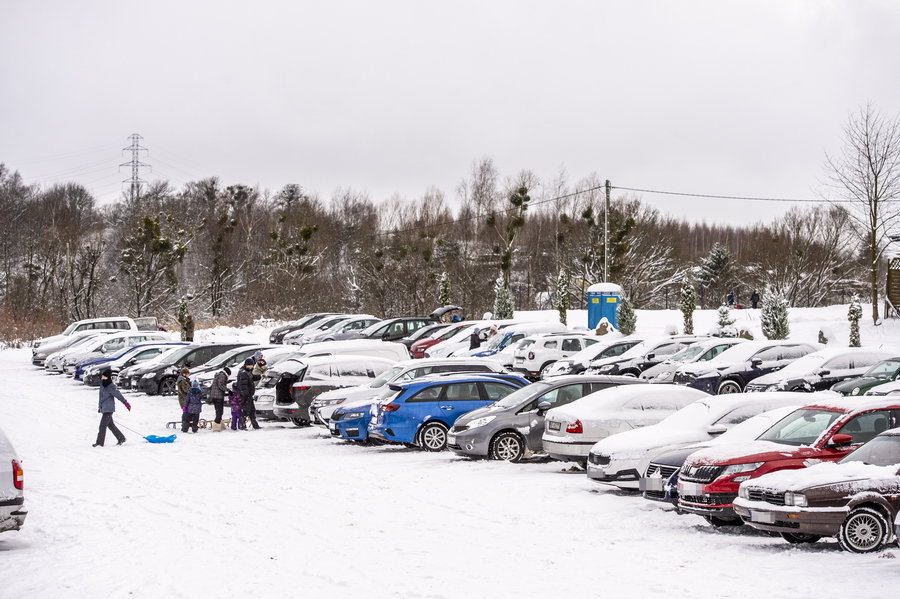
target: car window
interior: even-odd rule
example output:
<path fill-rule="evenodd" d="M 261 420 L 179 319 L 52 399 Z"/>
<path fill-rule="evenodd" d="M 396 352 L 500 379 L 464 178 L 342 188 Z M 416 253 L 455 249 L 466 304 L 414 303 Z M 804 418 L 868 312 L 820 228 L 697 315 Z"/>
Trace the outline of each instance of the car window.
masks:
<path fill-rule="evenodd" d="M 883 436 L 874 439 L 841 459 L 839 463 L 860 462 L 880 466 L 890 466 L 900 464 L 900 437 L 896 436 Z"/>
<path fill-rule="evenodd" d="M 876 364 L 865 373 L 865 376 L 869 377 L 882 378 L 884 379 L 892 377 L 900 370 L 900 361 L 896 360 L 885 360 Z"/>
<path fill-rule="evenodd" d="M 488 400 L 493 401 L 497 401 L 509 395 L 517 389 L 507 385 L 496 383 L 485 382 L 481 384 Z"/>
<path fill-rule="evenodd" d="M 481 399 L 479 391 L 476 383 L 454 383 L 446 386 L 445 397 L 447 401 L 472 401 Z"/>
<path fill-rule="evenodd" d="M 556 388 L 538 398 L 538 402 L 546 401 L 550 403 L 552 407 L 564 405 L 581 398 L 584 394 L 583 384 L 577 383 Z"/>
<path fill-rule="evenodd" d="M 809 353 L 809 348 L 806 346 L 791 346 L 787 347 L 781 347 L 780 359 L 785 360 L 794 360 L 802 357 Z"/>
<path fill-rule="evenodd" d="M 125 338 L 118 338 L 105 342 L 102 346 L 107 352 L 114 351 L 118 350 L 125 347 Z"/>
<path fill-rule="evenodd" d="M 321 380 L 332 376 L 332 370 L 330 366 L 326 364 L 321 365 L 316 365 L 309 368 L 306 374 L 305 379 Z"/>
<path fill-rule="evenodd" d="M 714 424 L 720 424 L 729 427 L 740 423 L 760 413 L 761 409 L 757 406 L 743 406 L 735 409 L 717 420 Z"/>
<path fill-rule="evenodd" d="M 850 368 L 867 368 L 880 361 L 881 357 L 874 354 L 862 352 L 864 353 L 856 353 L 852 356 Z"/>
<path fill-rule="evenodd" d="M 340 377 L 365 377 L 369 375 L 365 364 L 341 364 L 338 369 Z"/>
<path fill-rule="evenodd" d="M 644 410 L 677 410 L 680 406 L 674 399 L 673 397 L 667 396 L 650 396 L 642 398 L 641 402 Z"/>
<path fill-rule="evenodd" d="M 405 401 L 409 403 L 422 402 L 430 402 L 437 401 L 439 398 L 444 387 L 440 385 L 434 385 L 421 390 Z"/>
<path fill-rule="evenodd" d="M 859 415 L 851 419 L 840 428 L 837 432 L 840 434 L 849 434 L 853 439 L 853 443 L 864 443 L 872 439 L 878 434 L 889 428 L 890 414 L 888 411 L 875 411 Z"/>
<path fill-rule="evenodd" d="M 722 353 L 726 349 L 731 346 L 725 345 L 719 345 L 708 350 L 698 361 L 708 361 L 713 359 Z"/>
<path fill-rule="evenodd" d="M 371 337 L 379 337 L 383 336 L 388 329 L 388 325 L 384 325 L 386 326 L 380 327 L 374 331 L 371 335 Z"/>
<path fill-rule="evenodd" d="M 160 348 L 152 348 L 145 350 L 140 351 L 132 357 L 136 361 L 143 361 L 148 359 L 159 354 L 164 350 Z"/>
<path fill-rule="evenodd" d="M 599 342 L 599 339 L 595 339 L 589 337 L 583 338 L 582 339 L 583 344 L 585 348 L 586 348 Z"/>
<path fill-rule="evenodd" d="M 774 361 L 778 360 L 783 348 L 777 347 L 772 347 L 760 351 L 755 354 L 752 359 L 758 359 L 764 362 Z"/>
<path fill-rule="evenodd" d="M 578 338 L 571 339 L 564 339 L 562 343 L 562 351 L 576 352 L 581 350 L 581 345 Z"/>
<path fill-rule="evenodd" d="M 641 411 L 643 410 L 643 406 L 642 402 L 640 398 L 635 398 L 625 403 L 622 407 L 623 410 L 628 410 Z"/>
<path fill-rule="evenodd" d="M 552 349 L 556 349 L 558 345 L 558 341 L 556 340 L 553 340 L 549 341 L 545 341 L 544 345 L 542 346 L 545 348 Z"/>
<path fill-rule="evenodd" d="M 836 370 L 846 370 L 851 368 L 851 358 L 847 354 L 842 356 L 838 356 L 829 360 L 823 364 L 823 369 Z"/>
<path fill-rule="evenodd" d="M 686 346 L 682 343 L 672 343 L 662 346 L 658 347 L 650 353 L 654 353 L 656 359 L 673 355 Z"/>

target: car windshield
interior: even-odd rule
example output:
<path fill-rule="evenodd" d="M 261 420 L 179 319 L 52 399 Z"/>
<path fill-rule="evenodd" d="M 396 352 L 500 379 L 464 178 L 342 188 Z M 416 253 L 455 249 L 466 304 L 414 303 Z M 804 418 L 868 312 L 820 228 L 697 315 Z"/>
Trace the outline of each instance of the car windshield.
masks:
<path fill-rule="evenodd" d="M 828 430 L 836 420 L 842 416 L 842 412 L 820 409 L 799 409 L 785 417 L 762 434 L 757 440 L 768 441 L 795 446 L 812 445 L 824 431 Z"/>
<path fill-rule="evenodd" d="M 485 346 L 486 349 L 501 349 L 520 338 L 521 338 L 521 335 L 509 334 L 496 334 L 490 338 Z"/>
<path fill-rule="evenodd" d="M 885 360 L 876 364 L 867 371 L 863 376 L 868 377 L 872 377 L 880 379 L 886 379 L 890 378 L 900 370 L 900 360 L 891 359 L 889 360 Z"/>
<path fill-rule="evenodd" d="M 708 422 L 710 413 L 721 414 L 721 410 L 715 410 L 711 404 L 710 400 L 699 400 L 690 404 L 679 410 L 664 420 L 660 425 L 666 428 L 670 427 L 674 428 L 695 429 L 705 426 Z"/>
<path fill-rule="evenodd" d="M 196 348 L 191 346 L 187 346 L 174 350 L 173 352 L 166 354 L 166 362 L 177 362 L 183 357 Z"/>
<path fill-rule="evenodd" d="M 398 390 L 387 386 L 378 395 L 375 400 L 376 402 L 387 403 L 394 399 L 401 393 L 402 393 L 402 389 Z"/>
<path fill-rule="evenodd" d="M 66 335 L 67 336 L 71 334 L 74 330 L 76 328 L 77 322 L 71 324 L 63 331 L 62 335 Z"/>
<path fill-rule="evenodd" d="M 708 348 L 700 344 L 695 344 L 688 347 L 673 355 L 669 360 L 673 362 L 687 362 L 691 360 L 706 351 Z"/>
<path fill-rule="evenodd" d="M 437 339 L 442 341 L 450 338 L 457 334 L 461 329 L 466 328 L 465 326 L 460 326 L 456 327 L 452 327 L 447 331 L 443 333 L 436 337 Z"/>
<path fill-rule="evenodd" d="M 390 368 L 374 379 L 366 386 L 373 389 L 380 388 L 388 382 L 394 380 L 394 378 L 406 369 L 406 367 L 400 366 L 395 366 Z"/>
<path fill-rule="evenodd" d="M 521 388 L 508 395 L 495 403 L 492 407 L 499 408 L 512 408 L 517 406 L 526 400 L 530 398 L 542 395 L 542 394 L 556 383 L 540 381 Z"/>
<path fill-rule="evenodd" d="M 840 460 L 839 463 L 862 462 L 866 464 L 881 466 L 888 466 L 900 464 L 900 436 L 891 435 L 889 436 L 879 436 L 866 443 Z"/>
<path fill-rule="evenodd" d="M 417 340 L 423 337 L 427 337 L 444 329 L 450 325 L 442 324 L 436 325 L 431 325 L 419 328 L 407 337 L 408 340 Z"/>

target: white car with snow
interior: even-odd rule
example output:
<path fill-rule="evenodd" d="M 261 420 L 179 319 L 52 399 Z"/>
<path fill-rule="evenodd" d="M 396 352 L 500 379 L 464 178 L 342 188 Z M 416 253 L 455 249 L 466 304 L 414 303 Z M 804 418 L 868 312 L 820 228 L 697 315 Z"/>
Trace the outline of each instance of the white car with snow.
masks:
<path fill-rule="evenodd" d="M 638 376 L 646 369 L 656 365 L 694 343 L 707 340 L 707 336 L 681 335 L 665 335 L 657 337 L 652 337 L 644 340 L 618 356 L 601 358 L 593 361 L 587 370 L 587 374 L 594 374 L 628 376 Z"/>
<path fill-rule="evenodd" d="M 514 361 L 512 371 L 518 373 L 531 380 L 538 380 L 552 364 L 561 359 L 573 356 L 584 349 L 599 342 L 600 338 L 592 332 L 584 331 L 569 331 L 534 336 L 533 341 L 530 345 L 519 347 L 514 353 Z"/>
<path fill-rule="evenodd" d="M 589 346 L 570 357 L 558 360 L 542 372 L 541 378 L 545 379 L 550 377 L 584 373 L 589 367 L 591 362 L 597 359 L 619 356 L 641 342 L 644 338 L 637 336 L 624 337 L 614 332 L 598 338 L 598 342 Z"/>
<path fill-rule="evenodd" d="M 718 337 L 697 342 L 687 347 L 660 363 L 644 370 L 639 377 L 653 383 L 669 383 L 673 382 L 676 369 L 684 365 L 715 360 L 723 351 L 748 340 L 741 338 L 721 338 Z"/>
<path fill-rule="evenodd" d="M 701 391 L 682 387 L 640 384 L 610 388 L 593 393 L 564 406 L 549 410 L 545 416 L 545 427 L 542 439 L 544 450 L 553 458 L 562 460 L 586 462 L 592 447 L 600 440 L 629 430 L 657 424 L 693 402 L 710 396 Z"/>
<path fill-rule="evenodd" d="M 62 359 L 62 368 L 64 373 L 70 375 L 75 374 L 77 362 L 107 354 L 114 354 L 125 348 L 148 342 L 159 341 L 172 341 L 170 333 L 151 331 L 126 331 L 128 332 L 115 333 L 94 339 L 93 341 L 84 345 L 79 345 L 60 352 Z"/>
<path fill-rule="evenodd" d="M 24 475 L 20 460 L 7 436 L 0 429 L 0 532 L 20 529 L 24 522 L 28 512 L 24 507 Z"/>
<path fill-rule="evenodd" d="M 658 424 L 624 432 L 597 442 L 590 451 L 587 467 L 587 474 L 589 478 L 623 488 L 638 489 L 641 474 L 651 459 L 660 453 L 688 445 L 708 441 L 746 420 L 763 412 L 782 407 L 793 406 L 798 407 L 809 403 L 809 395 L 804 393 L 772 393 L 763 395 L 746 393 L 719 397 L 707 396 L 688 405 Z"/>

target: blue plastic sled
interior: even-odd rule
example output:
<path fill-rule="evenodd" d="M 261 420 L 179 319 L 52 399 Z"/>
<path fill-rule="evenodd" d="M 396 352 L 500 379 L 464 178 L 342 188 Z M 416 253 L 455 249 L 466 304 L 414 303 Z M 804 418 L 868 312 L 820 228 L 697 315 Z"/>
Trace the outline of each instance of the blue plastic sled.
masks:
<path fill-rule="evenodd" d="M 149 435 L 144 437 L 148 442 L 153 443 L 172 443 L 176 440 L 176 435 L 166 436 L 168 437 L 162 437 L 154 435 Z"/>

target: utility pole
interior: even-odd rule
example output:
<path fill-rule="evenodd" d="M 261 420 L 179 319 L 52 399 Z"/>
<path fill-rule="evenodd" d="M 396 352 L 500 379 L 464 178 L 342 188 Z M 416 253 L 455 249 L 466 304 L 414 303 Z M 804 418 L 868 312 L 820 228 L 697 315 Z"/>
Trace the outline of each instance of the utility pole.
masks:
<path fill-rule="evenodd" d="M 608 245 L 609 221 L 610 199 L 611 184 L 609 180 L 605 180 L 605 200 L 604 223 L 604 283 L 609 282 L 608 269 L 609 258 Z"/>
<path fill-rule="evenodd" d="M 139 198 L 140 190 L 140 184 L 144 182 L 139 176 L 139 167 L 150 167 L 150 165 L 139 162 L 139 154 L 141 151 L 148 152 L 148 150 L 140 146 L 140 142 L 143 138 L 138 134 L 133 134 L 128 138 L 132 141 L 131 146 L 123 148 L 123 152 L 130 150 L 133 158 L 130 162 L 121 164 L 120 166 L 130 166 L 132 170 L 132 175 L 130 180 L 124 180 L 123 183 L 130 182 L 130 198 L 131 202 L 135 202 Z"/>

